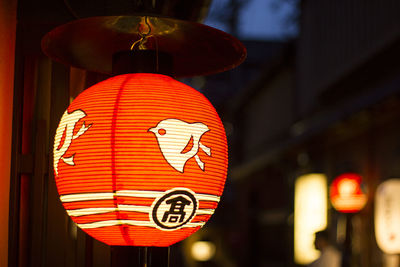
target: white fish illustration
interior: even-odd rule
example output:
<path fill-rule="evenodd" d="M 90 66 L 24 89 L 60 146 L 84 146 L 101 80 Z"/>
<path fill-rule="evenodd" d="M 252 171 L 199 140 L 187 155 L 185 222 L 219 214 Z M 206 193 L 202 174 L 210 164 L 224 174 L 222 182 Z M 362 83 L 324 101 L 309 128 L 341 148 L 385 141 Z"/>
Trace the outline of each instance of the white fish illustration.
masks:
<path fill-rule="evenodd" d="M 183 173 L 185 164 L 190 158 L 194 157 L 200 169 L 204 171 L 205 165 L 197 154 L 200 148 L 209 156 L 211 156 L 211 149 L 200 142 L 202 135 L 210 129 L 204 124 L 200 122 L 188 123 L 178 119 L 166 119 L 161 121 L 154 127 L 147 130 L 154 133 L 157 139 L 161 152 L 168 163 L 176 170 Z M 194 143 L 190 151 L 183 153 L 183 150 L 188 146 L 191 141 Z"/>
<path fill-rule="evenodd" d="M 77 138 L 86 132 L 90 128 L 92 124 L 86 126 L 84 121 L 78 132 L 74 136 L 74 131 L 75 127 L 79 120 L 85 117 L 86 113 L 83 111 L 78 109 L 70 113 L 66 110 L 63 115 L 56 131 L 54 146 L 53 150 L 54 158 L 54 169 L 57 176 L 58 174 L 58 165 L 61 158 L 66 164 L 73 166 L 75 165 L 74 160 L 74 155 L 67 157 L 63 157 L 69 148 L 73 140 Z M 62 137 L 65 136 L 64 141 L 60 148 Z"/>

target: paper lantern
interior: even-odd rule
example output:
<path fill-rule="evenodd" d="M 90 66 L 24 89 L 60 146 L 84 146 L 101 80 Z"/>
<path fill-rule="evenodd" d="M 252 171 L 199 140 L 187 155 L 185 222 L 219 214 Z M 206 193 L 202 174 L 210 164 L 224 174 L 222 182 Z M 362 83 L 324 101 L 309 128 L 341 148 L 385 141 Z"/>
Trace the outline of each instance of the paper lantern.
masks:
<path fill-rule="evenodd" d="M 327 203 L 328 199 L 327 184 L 327 179 L 326 175 L 319 173 L 310 173 L 301 176 L 296 179 L 295 186 L 294 220 L 294 259 L 296 263 L 304 265 L 308 264 L 317 259 L 320 253 L 314 246 L 314 236 L 315 232 L 326 229 L 327 223 Z"/>
<path fill-rule="evenodd" d="M 62 117 L 56 133 L 54 147 L 54 169 L 56 182 L 61 201 L 74 222 L 88 234 L 108 245 L 154 246 L 168 246 L 182 240 L 202 227 L 214 212 L 223 190 L 227 171 L 227 146 L 224 128 L 215 110 L 206 98 L 194 89 L 167 76 L 156 74 L 145 74 L 141 73 L 116 76 L 95 85 L 81 93 L 71 104 Z"/>
<path fill-rule="evenodd" d="M 376 191 L 375 200 L 375 209 L 374 218 L 376 242 L 381 250 L 388 254 L 399 254 L 400 252 L 400 179 L 390 179 L 379 185 Z"/>
<path fill-rule="evenodd" d="M 360 175 L 353 173 L 346 173 L 336 177 L 330 186 L 330 199 L 333 206 L 337 211 L 345 213 L 354 213 L 360 211 L 365 205 L 367 201 L 367 197 L 362 182 L 362 178 Z"/>

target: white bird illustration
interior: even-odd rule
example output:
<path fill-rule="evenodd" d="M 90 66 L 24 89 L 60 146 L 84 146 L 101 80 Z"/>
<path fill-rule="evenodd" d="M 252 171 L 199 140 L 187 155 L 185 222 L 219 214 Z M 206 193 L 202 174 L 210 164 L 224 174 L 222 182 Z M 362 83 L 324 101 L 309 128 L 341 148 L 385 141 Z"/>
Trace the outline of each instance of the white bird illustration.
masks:
<path fill-rule="evenodd" d="M 197 154 L 200 148 L 209 156 L 211 156 L 211 149 L 200 142 L 202 135 L 210 129 L 204 124 L 200 122 L 188 123 L 178 119 L 166 119 L 159 122 L 156 127 L 150 128 L 149 131 L 155 134 L 161 151 L 167 162 L 176 170 L 183 173 L 185 164 L 190 158 L 194 157 L 199 167 L 204 171 L 205 165 Z M 192 139 L 193 145 L 189 152 L 182 153 L 189 144 Z"/>
<path fill-rule="evenodd" d="M 83 111 L 78 109 L 70 113 L 66 110 L 63 115 L 56 131 L 54 146 L 53 150 L 54 158 L 54 169 L 57 176 L 58 174 L 58 165 L 60 158 L 67 164 L 73 166 L 75 165 L 74 160 L 74 155 L 67 157 L 63 157 L 69 148 L 73 140 L 77 138 L 87 131 L 91 126 L 91 124 L 86 126 L 84 121 L 78 132 L 74 134 L 75 127 L 79 120 L 86 116 L 86 113 Z M 62 137 L 65 136 L 64 141 L 60 148 Z"/>

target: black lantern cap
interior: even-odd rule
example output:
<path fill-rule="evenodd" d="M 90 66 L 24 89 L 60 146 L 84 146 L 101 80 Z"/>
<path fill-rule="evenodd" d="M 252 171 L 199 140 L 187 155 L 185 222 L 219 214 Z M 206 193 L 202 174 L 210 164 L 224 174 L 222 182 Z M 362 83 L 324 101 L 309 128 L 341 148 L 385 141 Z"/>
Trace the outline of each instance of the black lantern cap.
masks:
<path fill-rule="evenodd" d="M 130 50 L 128 51 L 124 51 L 118 52 L 113 55 L 112 64 L 112 74 L 115 75 L 131 73 L 155 73 L 173 76 L 171 72 L 173 68 L 173 62 L 172 56 L 166 53 L 160 51 L 150 50 Z"/>

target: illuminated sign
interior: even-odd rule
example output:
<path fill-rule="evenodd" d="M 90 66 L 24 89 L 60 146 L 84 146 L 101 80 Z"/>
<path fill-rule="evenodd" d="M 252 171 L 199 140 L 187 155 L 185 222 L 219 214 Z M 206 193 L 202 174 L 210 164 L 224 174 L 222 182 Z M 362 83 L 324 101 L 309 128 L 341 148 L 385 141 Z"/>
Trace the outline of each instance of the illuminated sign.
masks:
<path fill-rule="evenodd" d="M 321 230 L 325 229 L 327 225 L 327 179 L 325 175 L 316 173 L 300 176 L 295 183 L 295 194 L 294 235 L 294 254 L 295 262 L 299 264 L 308 264 L 315 260 L 319 256 L 319 251 L 314 248 L 314 233 Z"/>
<path fill-rule="evenodd" d="M 330 199 L 333 207 L 340 212 L 347 213 L 354 213 L 360 211 L 364 207 L 367 202 L 367 196 L 364 188 L 362 184 L 362 178 L 360 175 L 353 173 L 346 173 L 336 177 L 330 186 Z"/>
<path fill-rule="evenodd" d="M 376 191 L 375 200 L 375 215 L 374 213 L 375 232 L 376 240 L 378 245 L 381 250 L 388 254 L 399 254 L 400 252 L 400 179 L 390 179 L 379 185 Z"/>

